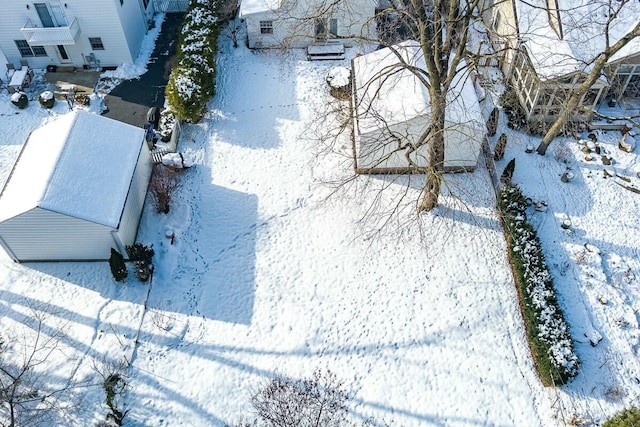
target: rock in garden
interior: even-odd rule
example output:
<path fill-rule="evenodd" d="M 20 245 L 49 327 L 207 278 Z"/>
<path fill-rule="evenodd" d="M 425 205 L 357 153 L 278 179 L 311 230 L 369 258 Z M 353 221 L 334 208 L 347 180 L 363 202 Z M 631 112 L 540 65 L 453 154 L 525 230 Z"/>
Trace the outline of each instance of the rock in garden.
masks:
<path fill-rule="evenodd" d="M 630 153 L 634 151 L 636 144 L 636 142 L 634 136 L 631 131 L 628 133 L 624 134 L 620 140 L 619 143 L 618 147 L 623 151 Z"/>

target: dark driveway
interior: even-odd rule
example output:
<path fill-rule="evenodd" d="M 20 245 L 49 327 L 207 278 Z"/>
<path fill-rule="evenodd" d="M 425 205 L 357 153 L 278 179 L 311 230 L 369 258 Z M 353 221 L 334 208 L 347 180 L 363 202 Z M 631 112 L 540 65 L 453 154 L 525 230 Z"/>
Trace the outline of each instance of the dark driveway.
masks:
<path fill-rule="evenodd" d="M 163 107 L 165 98 L 164 92 L 175 58 L 179 33 L 184 13 L 169 13 L 165 18 L 149 63 L 147 67 L 148 71 L 137 79 L 126 80 L 113 89 L 105 98 L 105 103 L 109 110 L 104 116 L 140 127 L 146 123 L 146 114 L 150 107 Z"/>

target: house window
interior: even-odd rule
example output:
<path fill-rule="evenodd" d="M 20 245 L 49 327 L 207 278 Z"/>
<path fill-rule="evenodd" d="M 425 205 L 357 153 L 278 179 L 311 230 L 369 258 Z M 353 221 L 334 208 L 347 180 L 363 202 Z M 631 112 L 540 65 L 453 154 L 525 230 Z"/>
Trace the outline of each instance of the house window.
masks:
<path fill-rule="evenodd" d="M 563 33 L 560 15 L 560 11 L 558 7 L 558 0 L 547 0 L 547 8 L 549 23 L 560 39 L 563 39 Z"/>
<path fill-rule="evenodd" d="M 492 26 L 492 29 L 497 33 L 501 24 L 502 16 L 500 11 L 498 10 L 496 13 Z"/>
<path fill-rule="evenodd" d="M 30 46 L 26 40 L 15 40 L 15 43 L 22 57 L 40 57 L 47 56 L 46 49 L 42 46 Z"/>
<path fill-rule="evenodd" d="M 337 36 L 338 34 L 338 20 L 334 18 L 331 18 L 329 21 L 329 33 L 332 35 Z"/>
<path fill-rule="evenodd" d="M 94 38 L 90 37 L 89 40 L 92 50 L 104 50 L 104 46 L 102 42 L 101 38 L 97 37 Z"/>
<path fill-rule="evenodd" d="M 597 100 L 600 93 L 600 89 L 596 89 L 592 88 L 593 89 L 588 90 L 583 97 L 582 104 L 583 105 L 589 108 L 593 108 L 596 103 Z"/>
<path fill-rule="evenodd" d="M 625 89 L 624 95 L 632 97 L 638 97 L 640 94 L 640 75 L 636 74 L 630 76 L 629 80 Z"/>
<path fill-rule="evenodd" d="M 58 27 L 64 27 L 68 25 L 62 6 L 59 2 L 52 2 L 46 3 L 34 3 L 34 6 L 39 17 L 43 27 L 47 28 Z"/>
<path fill-rule="evenodd" d="M 31 46 L 31 48 L 34 54 L 34 56 L 39 57 L 47 56 L 46 50 L 45 50 L 44 46 Z"/>
<path fill-rule="evenodd" d="M 260 33 L 263 34 L 273 34 L 273 21 L 269 20 L 270 21 L 260 21 Z"/>

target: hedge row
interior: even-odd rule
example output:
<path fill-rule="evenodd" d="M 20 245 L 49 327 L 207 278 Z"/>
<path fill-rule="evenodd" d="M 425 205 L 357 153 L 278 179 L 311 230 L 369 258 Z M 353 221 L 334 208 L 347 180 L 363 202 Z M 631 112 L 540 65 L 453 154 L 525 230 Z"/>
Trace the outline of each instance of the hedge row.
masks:
<path fill-rule="evenodd" d="M 526 211 L 528 204 L 526 199 L 518 187 L 508 184 L 499 194 L 499 204 L 506 234 L 510 259 L 520 299 L 520 305 L 534 362 L 542 382 L 546 386 L 554 386 L 564 384 L 577 374 L 579 362 L 575 353 L 568 325 L 556 299 L 553 281 L 545 261 L 541 245 L 534 228 L 527 222 Z"/>
<path fill-rule="evenodd" d="M 636 407 L 631 407 L 633 408 L 628 408 L 617 414 L 603 424 L 603 427 L 635 427 L 640 426 L 640 409 Z"/>
<path fill-rule="evenodd" d="M 191 0 L 183 22 L 177 53 L 177 62 L 172 71 L 166 89 L 166 96 L 170 109 L 179 120 L 189 122 L 198 122 L 205 113 L 207 103 L 215 92 L 215 79 L 216 73 L 215 60 L 217 45 L 217 38 L 219 31 L 219 20 L 216 14 L 217 8 L 217 0 Z"/>

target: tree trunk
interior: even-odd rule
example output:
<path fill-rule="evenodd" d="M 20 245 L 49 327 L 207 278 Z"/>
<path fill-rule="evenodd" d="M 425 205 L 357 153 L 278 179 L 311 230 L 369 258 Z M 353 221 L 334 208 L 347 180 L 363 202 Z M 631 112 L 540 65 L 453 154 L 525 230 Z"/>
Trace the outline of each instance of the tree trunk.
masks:
<path fill-rule="evenodd" d="M 562 130 L 569 120 L 572 114 L 576 112 L 582 97 L 591 86 L 593 83 L 583 89 L 583 87 L 592 80 L 587 78 L 587 82 L 582 84 L 579 88 L 575 90 L 569 98 L 566 106 L 561 111 L 558 117 L 545 134 L 536 151 L 540 155 L 545 155 L 549 145 Z M 596 79 L 593 79 L 594 84 Z"/>
<path fill-rule="evenodd" d="M 429 166 L 426 183 L 423 192 L 424 193 L 422 199 L 418 208 L 418 213 L 425 211 L 430 211 L 437 206 L 440 191 L 441 175 L 435 170 Z"/>
<path fill-rule="evenodd" d="M 432 90 L 430 103 L 431 109 L 431 133 L 428 141 L 429 165 L 424 189 L 422 199 L 418 207 L 418 212 L 430 211 L 436 207 L 438 202 L 443 171 L 445 146 L 444 135 L 445 111 L 445 96 L 437 90 Z"/>

